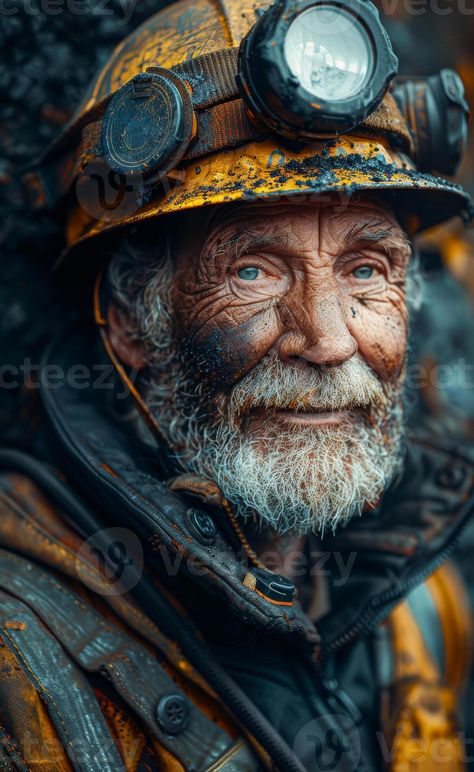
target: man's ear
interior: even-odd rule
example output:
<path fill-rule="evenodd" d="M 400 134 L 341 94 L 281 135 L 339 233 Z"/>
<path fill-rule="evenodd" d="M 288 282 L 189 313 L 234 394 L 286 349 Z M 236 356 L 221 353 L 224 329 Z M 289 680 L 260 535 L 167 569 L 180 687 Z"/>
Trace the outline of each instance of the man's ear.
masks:
<path fill-rule="evenodd" d="M 126 365 L 135 369 L 140 369 L 144 367 L 146 363 L 145 350 L 144 346 L 138 342 L 131 340 L 127 332 L 126 315 L 113 304 L 109 304 L 107 311 L 108 337 L 114 351 L 118 358 Z"/>

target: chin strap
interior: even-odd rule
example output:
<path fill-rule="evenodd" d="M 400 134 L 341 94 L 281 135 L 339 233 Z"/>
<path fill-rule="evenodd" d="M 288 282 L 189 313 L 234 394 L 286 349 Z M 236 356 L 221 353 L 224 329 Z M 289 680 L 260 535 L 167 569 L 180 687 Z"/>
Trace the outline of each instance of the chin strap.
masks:
<path fill-rule="evenodd" d="M 115 352 L 107 333 L 107 320 L 102 312 L 101 303 L 101 290 L 103 274 L 103 269 L 98 274 L 94 284 L 93 299 L 94 321 L 97 326 L 104 349 L 120 379 L 129 391 L 139 412 L 157 441 L 170 447 L 175 454 L 176 450 L 165 437 L 155 417 L 127 373 Z M 220 505 L 226 514 L 232 527 L 250 562 L 256 567 L 266 569 L 250 545 L 233 511 L 230 503 L 224 496 L 217 484 L 211 483 L 219 500 Z M 180 487 L 175 482 L 181 480 L 178 476 L 173 483 L 175 491 Z M 194 478 L 199 480 L 208 488 L 210 481 Z M 184 486 L 187 490 L 193 492 L 192 488 Z M 189 477 L 184 474 L 183 479 Z"/>
<path fill-rule="evenodd" d="M 98 328 L 100 337 L 105 351 L 123 384 L 127 387 L 141 416 L 142 416 L 151 432 L 159 442 L 168 445 L 170 444 L 164 435 L 156 419 L 126 371 L 116 354 L 107 333 L 107 318 L 102 314 L 101 301 L 101 290 L 103 275 L 103 269 L 101 269 L 96 278 L 93 291 L 93 299 L 94 321 Z M 177 449 L 170 447 L 174 451 Z"/>
<path fill-rule="evenodd" d="M 231 506 L 227 499 L 223 498 L 222 503 L 223 508 L 226 513 L 230 523 L 250 562 L 254 564 L 255 567 L 268 571 L 268 569 L 262 561 L 258 557 L 256 553 L 252 548 L 249 543 L 239 523 L 235 514 L 232 510 Z"/>

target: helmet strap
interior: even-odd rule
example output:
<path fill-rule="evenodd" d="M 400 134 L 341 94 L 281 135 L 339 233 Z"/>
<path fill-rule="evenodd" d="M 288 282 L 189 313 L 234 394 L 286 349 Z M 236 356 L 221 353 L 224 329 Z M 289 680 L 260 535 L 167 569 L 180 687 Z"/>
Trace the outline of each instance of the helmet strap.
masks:
<path fill-rule="evenodd" d="M 102 313 L 101 300 L 101 292 L 103 276 L 103 268 L 98 273 L 94 283 L 93 294 L 93 301 L 94 321 L 98 328 L 101 341 L 105 351 L 109 359 L 121 381 L 127 388 L 133 399 L 137 409 L 155 438 L 160 444 L 164 443 L 167 447 L 171 445 L 165 437 L 156 419 L 143 398 L 127 373 L 124 366 L 117 356 L 107 332 L 107 317 Z M 171 447 L 174 452 L 175 448 Z"/>

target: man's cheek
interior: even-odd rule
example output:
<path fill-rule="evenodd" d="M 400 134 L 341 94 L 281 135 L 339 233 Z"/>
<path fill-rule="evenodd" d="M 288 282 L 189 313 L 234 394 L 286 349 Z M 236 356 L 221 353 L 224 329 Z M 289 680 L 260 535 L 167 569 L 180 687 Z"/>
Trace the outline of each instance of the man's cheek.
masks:
<path fill-rule="evenodd" d="M 402 370 L 405 361 L 407 348 L 407 323 L 405 314 L 383 310 L 377 314 L 364 308 L 353 321 L 351 325 L 351 332 L 358 344 L 360 354 L 370 366 L 383 381 L 389 381 L 399 376 Z"/>
<path fill-rule="evenodd" d="M 183 361 L 186 366 L 199 371 L 206 380 L 209 388 L 216 392 L 225 391 L 253 369 L 273 345 L 278 336 L 278 329 L 273 312 L 267 310 L 255 315 L 238 325 L 221 328 L 215 322 L 205 324 L 196 331 L 190 331 L 183 341 L 182 348 Z"/>

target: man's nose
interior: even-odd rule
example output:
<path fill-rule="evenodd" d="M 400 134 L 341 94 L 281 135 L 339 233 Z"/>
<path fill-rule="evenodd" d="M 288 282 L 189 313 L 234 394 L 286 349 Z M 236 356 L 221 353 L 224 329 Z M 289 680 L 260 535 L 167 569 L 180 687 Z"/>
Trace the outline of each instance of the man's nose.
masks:
<path fill-rule="evenodd" d="M 286 305 L 286 311 L 283 315 L 287 329 L 280 338 L 278 345 L 278 354 L 281 360 L 289 362 L 304 361 L 309 364 L 324 366 L 334 366 L 339 365 L 352 358 L 359 346 L 347 326 L 346 315 L 341 297 L 336 293 L 319 297 L 305 298 L 304 302 L 297 303 L 291 307 Z"/>

